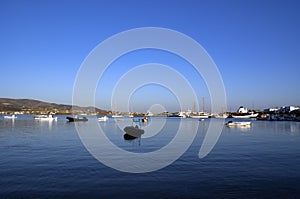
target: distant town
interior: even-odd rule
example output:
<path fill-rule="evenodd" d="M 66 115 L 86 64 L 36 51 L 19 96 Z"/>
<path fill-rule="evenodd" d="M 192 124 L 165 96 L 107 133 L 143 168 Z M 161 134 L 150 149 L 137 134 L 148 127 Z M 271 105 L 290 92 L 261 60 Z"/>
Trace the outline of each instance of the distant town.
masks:
<path fill-rule="evenodd" d="M 169 112 L 155 113 L 156 114 L 149 112 L 145 113 L 139 112 L 120 112 L 104 110 L 94 107 L 83 107 L 68 105 L 59 104 L 44 102 L 36 100 L 28 99 L 20 99 L 0 98 L 0 114 L 5 115 L 29 114 L 34 115 L 48 114 L 69 115 L 94 115 L 121 116 L 138 117 L 145 116 L 150 117 L 161 116 L 170 117 L 193 118 L 201 119 L 210 118 L 242 118 L 240 119 L 252 118 L 260 120 L 279 121 L 300 121 L 300 106 L 291 106 L 275 107 L 267 108 L 263 110 L 249 110 L 245 107 L 241 106 L 234 112 L 212 113 L 205 112 L 204 110 L 198 112 L 190 110 L 181 111 L 170 113 Z"/>

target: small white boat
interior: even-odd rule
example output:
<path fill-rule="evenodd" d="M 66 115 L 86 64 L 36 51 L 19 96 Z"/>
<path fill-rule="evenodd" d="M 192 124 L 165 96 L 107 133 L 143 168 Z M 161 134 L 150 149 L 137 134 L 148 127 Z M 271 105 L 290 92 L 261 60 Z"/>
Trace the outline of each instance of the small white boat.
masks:
<path fill-rule="evenodd" d="M 35 121 L 36 120 L 43 121 L 57 121 L 57 117 L 53 117 L 50 113 L 49 115 L 38 115 L 34 116 Z"/>
<path fill-rule="evenodd" d="M 226 124 L 226 126 L 231 127 L 243 126 L 244 127 L 250 127 L 251 123 L 252 122 L 238 122 L 228 121 Z"/>
<path fill-rule="evenodd" d="M 115 118 L 122 118 L 124 116 L 122 115 L 113 115 L 110 117 Z"/>
<path fill-rule="evenodd" d="M 210 115 L 205 113 L 197 115 L 190 115 L 191 118 L 200 119 L 206 119 L 210 117 Z"/>
<path fill-rule="evenodd" d="M 221 114 L 223 113 L 215 115 L 215 118 L 222 119 L 228 118 L 228 114 L 225 113 Z"/>
<path fill-rule="evenodd" d="M 197 113 L 193 113 L 189 115 L 190 118 L 199 119 L 200 120 L 209 118 L 212 116 L 210 114 L 203 112 L 199 112 Z"/>
<path fill-rule="evenodd" d="M 124 128 L 124 130 L 126 133 L 127 134 L 133 137 L 137 137 L 135 138 L 141 137 L 142 134 L 144 134 L 144 130 L 139 128 L 137 124 L 134 128 L 134 126 L 128 126 Z"/>
<path fill-rule="evenodd" d="M 202 97 L 202 111 L 198 112 L 191 112 L 193 113 L 189 114 L 189 117 L 199 119 L 199 120 L 206 119 L 211 117 L 211 115 L 205 112 L 204 109 L 204 97 Z M 194 105 L 195 107 L 195 104 Z"/>
<path fill-rule="evenodd" d="M 146 113 L 146 117 L 147 116 L 151 117 L 155 115 L 149 111 Z"/>
<path fill-rule="evenodd" d="M 107 116 L 103 116 L 103 117 L 98 118 L 98 121 L 107 121 L 109 118 Z"/>
<path fill-rule="evenodd" d="M 18 117 L 16 116 L 13 114 L 14 115 L 10 115 L 4 116 L 4 119 L 14 119 Z"/>

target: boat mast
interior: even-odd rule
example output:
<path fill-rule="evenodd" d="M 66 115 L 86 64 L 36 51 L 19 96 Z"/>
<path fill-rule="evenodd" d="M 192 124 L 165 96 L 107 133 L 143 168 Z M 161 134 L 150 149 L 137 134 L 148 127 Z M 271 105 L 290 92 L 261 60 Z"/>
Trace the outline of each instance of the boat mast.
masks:
<path fill-rule="evenodd" d="M 204 97 L 202 97 L 202 111 L 204 114 Z"/>

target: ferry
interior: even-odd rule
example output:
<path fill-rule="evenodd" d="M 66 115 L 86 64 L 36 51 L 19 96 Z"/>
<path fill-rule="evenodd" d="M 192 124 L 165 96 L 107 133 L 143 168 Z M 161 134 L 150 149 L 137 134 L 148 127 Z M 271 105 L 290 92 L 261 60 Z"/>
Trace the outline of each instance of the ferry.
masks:
<path fill-rule="evenodd" d="M 245 108 L 242 106 L 240 106 L 238 110 L 236 111 L 238 112 L 232 113 L 231 117 L 232 116 L 234 118 L 243 119 L 252 118 L 256 118 L 258 115 L 258 113 L 254 113 L 253 111 L 249 112 L 247 108 Z"/>
<path fill-rule="evenodd" d="M 231 116 L 234 118 L 241 119 L 256 118 L 257 118 L 258 114 L 259 113 L 249 113 L 247 114 L 236 114 Z"/>

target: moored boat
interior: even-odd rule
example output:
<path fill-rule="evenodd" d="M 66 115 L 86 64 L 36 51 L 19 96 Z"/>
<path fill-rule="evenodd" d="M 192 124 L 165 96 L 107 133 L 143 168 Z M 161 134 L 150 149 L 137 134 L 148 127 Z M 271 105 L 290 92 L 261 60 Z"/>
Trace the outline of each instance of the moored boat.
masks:
<path fill-rule="evenodd" d="M 121 118 L 125 116 L 121 115 L 113 115 L 110 117 L 115 118 Z"/>
<path fill-rule="evenodd" d="M 76 116 L 74 117 L 67 117 L 65 118 L 69 121 L 67 122 L 81 122 L 79 121 L 85 122 L 89 120 L 85 117 L 80 117 Z"/>
<path fill-rule="evenodd" d="M 204 112 L 200 112 L 196 114 L 191 114 L 190 116 L 191 118 L 202 119 L 206 119 L 210 117 L 210 115 Z"/>
<path fill-rule="evenodd" d="M 248 109 L 243 107 L 244 106 L 240 106 L 238 110 L 237 111 L 237 112 L 231 114 L 231 117 L 240 119 L 255 118 L 258 116 L 258 113 L 254 113 L 253 111 L 248 111 Z"/>
<path fill-rule="evenodd" d="M 57 121 L 57 117 L 53 117 L 53 115 L 49 114 L 47 115 L 38 115 L 34 116 L 34 119 L 40 121 Z"/>
<path fill-rule="evenodd" d="M 141 121 L 145 123 L 148 122 L 148 118 L 146 117 L 142 118 Z"/>
<path fill-rule="evenodd" d="M 98 118 L 98 121 L 107 121 L 109 118 L 107 116 L 103 116 L 103 117 Z"/>
<path fill-rule="evenodd" d="M 147 116 L 151 117 L 155 115 L 149 111 L 146 113 L 146 117 Z"/>
<path fill-rule="evenodd" d="M 128 126 L 124 128 L 125 133 L 131 136 L 136 138 L 141 137 L 142 134 L 144 134 L 144 130 L 139 128 L 136 124 L 135 128 L 134 126 Z"/>
<path fill-rule="evenodd" d="M 135 122 L 140 122 L 147 123 L 148 122 L 148 118 L 146 117 L 142 117 L 144 118 L 133 118 L 132 121 Z"/>
<path fill-rule="evenodd" d="M 238 122 L 228 121 L 226 124 L 226 126 L 231 127 L 243 126 L 244 127 L 250 127 L 251 123 L 252 122 Z"/>
<path fill-rule="evenodd" d="M 247 114 L 232 114 L 231 116 L 234 118 L 241 119 L 256 118 L 258 115 L 258 113 L 251 113 Z"/>
<path fill-rule="evenodd" d="M 216 118 L 221 119 L 229 118 L 228 117 L 229 115 L 225 113 L 221 113 L 213 116 Z"/>
<path fill-rule="evenodd" d="M 198 119 L 203 120 L 201 119 L 206 119 L 211 117 L 211 115 L 205 112 L 204 109 L 204 97 L 202 97 L 202 111 L 198 112 L 192 112 L 189 116 L 189 117 Z M 194 106 L 195 107 L 195 103 Z M 195 110 L 195 108 L 193 109 Z"/>
<path fill-rule="evenodd" d="M 14 119 L 18 117 L 14 115 L 14 114 L 12 115 L 8 115 L 4 116 L 4 119 Z"/>

